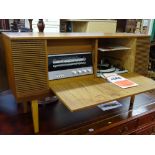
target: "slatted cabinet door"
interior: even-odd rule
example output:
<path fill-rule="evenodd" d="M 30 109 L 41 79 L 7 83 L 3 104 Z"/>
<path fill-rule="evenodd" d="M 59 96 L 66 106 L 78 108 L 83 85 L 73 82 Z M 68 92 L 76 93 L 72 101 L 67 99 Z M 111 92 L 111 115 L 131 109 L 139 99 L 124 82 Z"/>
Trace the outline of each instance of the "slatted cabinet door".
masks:
<path fill-rule="evenodd" d="M 12 53 L 12 59 L 15 84 L 16 95 L 17 99 L 22 99 L 26 97 L 29 97 L 37 95 L 42 94 L 48 91 L 48 73 L 46 49 L 46 44 L 45 40 L 13 40 L 11 41 Z"/>
<path fill-rule="evenodd" d="M 149 38 L 145 37 L 147 38 L 137 38 L 136 44 L 136 48 L 135 63 L 134 72 L 144 75 L 147 75 L 148 73 L 149 58 L 150 44 L 150 38 L 148 37 Z"/>

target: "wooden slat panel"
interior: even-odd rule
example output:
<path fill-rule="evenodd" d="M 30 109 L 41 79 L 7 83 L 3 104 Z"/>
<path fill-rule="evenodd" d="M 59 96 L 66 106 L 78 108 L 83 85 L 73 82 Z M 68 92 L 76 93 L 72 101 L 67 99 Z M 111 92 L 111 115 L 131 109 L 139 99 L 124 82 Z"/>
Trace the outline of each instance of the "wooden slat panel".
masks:
<path fill-rule="evenodd" d="M 48 90 L 48 82 L 47 61 L 46 48 L 45 41 L 43 40 L 15 40 L 11 42 L 12 50 L 13 65 L 15 82 L 16 92 L 16 97 L 21 99 L 23 97 L 27 97 L 39 94 Z"/>
<path fill-rule="evenodd" d="M 150 43 L 150 39 L 148 38 L 137 38 L 136 45 L 136 49 L 135 60 L 135 64 L 134 71 L 138 73 L 143 75 L 147 75 L 148 73 L 148 69 L 149 57 Z"/>

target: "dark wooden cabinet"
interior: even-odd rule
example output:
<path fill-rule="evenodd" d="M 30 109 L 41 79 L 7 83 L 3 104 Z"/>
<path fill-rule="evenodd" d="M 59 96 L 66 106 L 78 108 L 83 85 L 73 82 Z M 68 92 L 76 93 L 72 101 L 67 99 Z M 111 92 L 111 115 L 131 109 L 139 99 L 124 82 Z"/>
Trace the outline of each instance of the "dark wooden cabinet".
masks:
<path fill-rule="evenodd" d="M 123 135 L 127 134 L 138 135 L 149 135 L 154 133 L 155 131 L 155 111 L 154 111 L 150 113 L 144 113 L 143 115 L 137 116 L 137 117 L 130 120 L 130 119 L 125 120 L 126 123 L 122 122 L 122 124 L 120 121 L 120 125 L 115 125 L 115 126 L 111 128 L 110 125 L 108 129 L 104 131 L 104 128 L 97 131 L 95 134 L 103 134 L 107 135 L 105 134 L 112 135 L 119 135 L 123 134 Z M 102 131 L 103 129 L 103 133 Z"/>
<path fill-rule="evenodd" d="M 145 106 L 146 110 L 147 111 L 143 112 L 144 109 L 141 110 L 141 107 L 140 110 L 141 111 L 138 115 L 134 114 L 136 109 L 131 110 L 124 112 L 126 113 L 113 114 L 113 116 L 111 117 L 100 117 L 99 119 L 93 120 L 89 122 L 81 123 L 78 125 L 74 127 L 68 128 L 64 130 L 59 131 L 57 134 L 85 135 L 85 134 L 90 135 L 148 135 L 155 134 L 155 103 Z M 104 114 L 107 115 L 107 112 Z"/>
<path fill-rule="evenodd" d="M 122 135 L 127 134 L 129 133 L 137 128 L 137 119 L 135 119 L 126 123 L 124 123 L 120 125 L 117 126 L 116 124 L 116 126 L 111 128 L 112 129 L 108 129 L 102 132 L 102 130 L 100 133 L 100 129 L 96 134 L 106 134 L 110 135 L 108 134 L 112 135 L 110 134 L 115 135 L 120 135 L 124 134 Z"/>
<path fill-rule="evenodd" d="M 131 133 L 134 135 L 149 135 L 153 133 L 153 129 L 152 131 L 153 127 L 151 126 L 147 127 L 145 127 L 140 129 L 135 132 Z"/>
<path fill-rule="evenodd" d="M 71 131 L 65 134 L 76 134 L 74 135 L 81 134 L 91 134 L 96 135 L 94 134 L 101 135 L 135 135 L 147 135 L 154 134 L 155 132 L 155 119 L 154 121 L 155 112 L 154 112 L 150 114 L 145 114 L 142 116 L 140 116 L 132 120 L 128 120 L 128 119 L 122 122 L 115 123 L 111 125 L 105 126 L 98 128 L 96 128 L 96 124 L 92 125 L 91 128 L 85 127 L 78 129 L 77 128 L 74 132 L 72 131 Z"/>

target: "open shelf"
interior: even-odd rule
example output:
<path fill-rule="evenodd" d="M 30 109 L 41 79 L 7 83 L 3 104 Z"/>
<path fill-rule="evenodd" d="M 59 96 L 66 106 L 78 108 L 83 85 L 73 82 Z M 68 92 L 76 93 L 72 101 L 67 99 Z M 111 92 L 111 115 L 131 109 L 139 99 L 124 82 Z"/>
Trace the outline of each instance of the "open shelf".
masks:
<path fill-rule="evenodd" d="M 130 50 L 131 48 L 123 46 L 106 46 L 108 47 L 104 46 L 106 47 L 100 47 L 99 46 L 98 51 L 102 52 L 111 51 L 115 51 L 126 50 Z"/>

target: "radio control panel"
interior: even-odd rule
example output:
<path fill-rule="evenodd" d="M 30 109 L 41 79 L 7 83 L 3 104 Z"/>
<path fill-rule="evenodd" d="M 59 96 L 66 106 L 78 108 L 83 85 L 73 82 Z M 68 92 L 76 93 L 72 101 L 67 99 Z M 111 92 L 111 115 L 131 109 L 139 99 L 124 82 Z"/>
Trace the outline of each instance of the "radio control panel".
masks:
<path fill-rule="evenodd" d="M 50 72 L 48 73 L 49 79 L 49 80 L 60 79 L 64 78 L 73 77 L 85 75 L 93 74 L 93 68 L 91 67 L 86 67 L 84 68 L 70 69 L 63 71 L 58 71 Z"/>
<path fill-rule="evenodd" d="M 48 74 L 49 80 L 60 79 L 64 78 L 80 76 L 85 75 L 93 74 L 92 60 L 92 56 L 91 52 L 87 52 L 85 53 L 79 53 L 67 54 L 49 55 L 48 58 Z"/>

